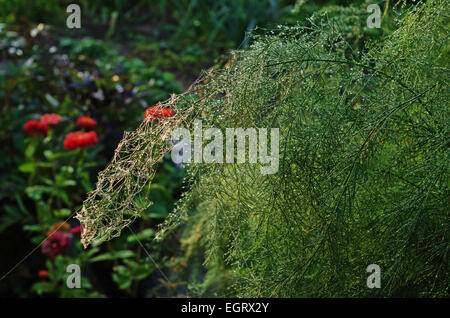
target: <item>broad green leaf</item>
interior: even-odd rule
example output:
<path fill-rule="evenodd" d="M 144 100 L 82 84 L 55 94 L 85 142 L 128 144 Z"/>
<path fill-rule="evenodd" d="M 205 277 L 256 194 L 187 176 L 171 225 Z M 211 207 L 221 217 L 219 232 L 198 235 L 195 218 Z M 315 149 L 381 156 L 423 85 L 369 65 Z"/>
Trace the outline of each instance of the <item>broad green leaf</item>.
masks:
<path fill-rule="evenodd" d="M 18 168 L 19 171 L 26 173 L 33 173 L 35 171 L 36 167 L 35 163 L 33 162 L 28 162 L 21 164 Z"/>

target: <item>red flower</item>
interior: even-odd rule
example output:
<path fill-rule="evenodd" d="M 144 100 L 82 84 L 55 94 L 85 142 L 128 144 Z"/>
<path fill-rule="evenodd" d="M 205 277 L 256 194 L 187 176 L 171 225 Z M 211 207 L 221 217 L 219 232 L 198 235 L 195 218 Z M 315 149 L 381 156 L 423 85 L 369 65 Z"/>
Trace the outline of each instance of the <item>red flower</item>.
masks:
<path fill-rule="evenodd" d="M 76 123 L 77 123 L 78 126 L 90 129 L 92 129 L 96 126 L 97 122 L 95 120 L 88 116 L 84 116 L 79 118 L 78 118 Z"/>
<path fill-rule="evenodd" d="M 77 226 L 75 227 L 71 229 L 70 228 L 70 233 L 73 234 L 80 234 L 82 232 L 82 228 L 81 226 Z"/>
<path fill-rule="evenodd" d="M 36 120 L 28 120 L 24 126 L 24 128 L 25 132 L 31 136 L 46 136 L 48 132 L 48 128 L 47 124 L 41 122 Z"/>
<path fill-rule="evenodd" d="M 40 121 L 42 123 L 48 125 L 58 125 L 61 120 L 61 116 L 57 114 L 51 113 L 53 114 L 45 114 L 41 116 Z"/>
<path fill-rule="evenodd" d="M 172 117 L 176 114 L 175 113 L 172 109 L 168 108 L 165 108 L 154 106 L 147 109 L 146 108 L 145 115 L 145 120 L 150 121 L 155 120 L 153 119 L 158 119 L 160 120 L 164 118 Z"/>
<path fill-rule="evenodd" d="M 38 276 L 44 278 L 49 276 L 49 272 L 46 270 L 41 270 L 38 272 Z"/>
<path fill-rule="evenodd" d="M 71 240 L 69 236 L 63 232 L 58 231 L 53 234 L 44 241 L 41 248 L 42 253 L 46 255 L 51 257 L 56 256 L 60 254 L 69 248 Z"/>
<path fill-rule="evenodd" d="M 96 132 L 94 131 L 87 132 L 77 131 L 78 132 L 73 132 L 66 135 L 64 142 L 64 148 L 67 150 L 77 149 L 81 149 L 87 147 L 92 147 L 96 144 L 98 143 L 98 138 Z"/>

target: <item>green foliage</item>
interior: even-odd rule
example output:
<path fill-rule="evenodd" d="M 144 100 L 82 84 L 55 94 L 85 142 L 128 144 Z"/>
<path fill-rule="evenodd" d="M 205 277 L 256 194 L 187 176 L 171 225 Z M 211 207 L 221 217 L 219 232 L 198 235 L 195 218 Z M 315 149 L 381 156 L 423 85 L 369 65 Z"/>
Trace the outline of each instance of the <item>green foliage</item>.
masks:
<path fill-rule="evenodd" d="M 1 249 L 7 255 L 0 264 L 0 271 L 2 276 L 34 248 L 33 258 L 27 259 L 21 265 L 26 274 L 24 279 L 20 270 L 9 273 L 0 283 L 0 294 L 12 296 L 46 295 L 65 297 L 96 297 L 108 295 L 138 295 L 140 282 L 153 278 L 154 266 L 144 259 L 148 256 L 139 244 L 147 245 L 154 233 L 153 227 L 163 219 L 173 207 L 177 189 L 181 184 L 182 171 L 167 162 L 161 165 L 158 178 L 151 192 L 155 203 L 153 210 L 148 211 L 145 219 L 135 225 L 134 233 L 127 231 L 123 239 L 112 242 L 108 246 L 96 247 L 83 251 L 77 235 L 65 232 L 71 239 L 70 248 L 55 257 L 43 255 L 39 246 L 49 235 L 49 229 L 65 220 L 73 227 L 77 225 L 71 217 L 85 199 L 85 194 L 95 186 L 93 177 L 109 159 L 115 145 L 125 129 L 142 121 L 145 108 L 167 98 L 173 93 L 180 91 L 180 87 L 171 73 L 161 71 L 137 58 L 129 58 L 120 55 L 103 41 L 88 37 L 77 39 L 56 35 L 47 26 L 39 25 L 31 29 L 0 24 L 0 98 L 2 102 L 0 121 L 0 198 L 2 207 L 0 213 L 0 233 Z M 82 129 L 75 124 L 77 117 L 90 114 L 97 121 L 98 145 L 92 149 L 66 151 L 63 146 L 64 137 L 70 132 Z M 30 119 L 38 120 L 45 113 L 56 113 L 61 115 L 61 123 L 51 126 L 46 137 L 29 137 L 24 131 L 24 124 Z M 70 289 L 66 287 L 66 267 L 70 264 L 79 264 L 82 270 L 82 289 Z M 99 282 L 96 278 L 102 266 L 111 267 L 104 280 Z M 155 258 L 161 258 L 164 253 L 153 245 L 151 252 Z M 102 291 L 109 280 L 118 290 Z M 49 273 L 49 277 L 38 277 L 38 271 L 46 269 Z M 153 288 L 147 288 L 145 292 L 151 292 Z"/>
<path fill-rule="evenodd" d="M 183 261 L 192 265 L 188 271 L 192 295 L 260 297 L 424 296 L 443 297 L 448 296 L 449 202 L 449 136 L 448 1 L 429 1 L 402 12 L 397 28 L 392 34 L 377 36 L 376 40 L 349 38 L 347 28 L 351 25 L 364 31 L 365 6 L 334 10 L 333 18 L 319 13 L 312 18 L 310 25 L 277 29 L 267 35 L 257 37 L 249 50 L 235 52 L 233 60 L 222 70 L 210 76 L 179 104 L 180 109 L 194 104 L 205 128 L 250 127 L 278 127 L 280 131 L 280 168 L 275 175 L 261 175 L 259 164 L 189 164 L 188 171 L 189 188 L 176 212 L 169 219 L 165 228 L 186 222 L 182 241 L 185 251 Z M 382 289 L 368 289 L 366 268 L 370 263 L 381 266 Z M 200 280 L 198 273 L 206 269 L 206 277 Z"/>
<path fill-rule="evenodd" d="M 65 11 L 63 6 L 60 7 L 60 4 L 67 6 L 72 2 L 68 1 L 53 0 L 45 1 L 35 1 L 13 0 L 0 0 L 0 17 L 2 17 L 2 22 L 8 22 L 27 21 L 25 22 L 33 21 L 44 22 L 39 19 L 48 18 L 55 22 L 61 22 L 61 14 L 54 14 L 58 10 L 63 10 Z"/>
<path fill-rule="evenodd" d="M 66 287 L 66 281 L 68 274 L 66 270 L 67 265 L 79 261 L 73 258 L 62 255 L 58 255 L 55 259 L 46 261 L 46 268 L 48 268 L 49 275 L 47 279 L 43 279 L 33 285 L 32 290 L 35 293 L 40 296 L 47 295 L 58 295 L 63 298 L 72 297 L 84 298 L 89 297 L 102 297 L 102 295 L 96 291 L 92 291 L 92 286 L 88 279 L 81 279 L 81 288 L 75 288 L 71 289 Z"/>
<path fill-rule="evenodd" d="M 1 148 L 9 153 L 0 159 L 2 171 L 9 171 L 17 165 L 21 165 L 21 170 L 33 169 L 30 163 L 22 166 L 23 140 L 22 130 L 25 122 L 24 117 L 31 119 L 48 112 L 56 112 L 61 115 L 74 117 L 89 114 L 102 124 L 101 128 L 105 138 L 105 157 L 97 163 L 107 160 L 123 130 L 136 125 L 142 118 L 144 109 L 180 90 L 171 73 L 162 72 L 153 67 L 149 67 L 141 60 L 136 58 L 128 59 L 119 55 L 101 41 L 90 38 L 77 39 L 63 38 L 58 42 L 52 39 L 44 27 L 32 29 L 36 33 L 35 37 L 28 37 L 0 24 L 0 55 L 3 59 L 0 75 L 0 99 L 4 102 L 2 110 L 0 138 Z M 9 193 L 9 188 L 15 189 L 23 183 L 13 174 L 2 173 L 0 177 L 3 191 L 0 195 Z M 29 153 L 34 148 L 28 148 Z"/>
<path fill-rule="evenodd" d="M 82 28 L 78 33 L 90 30 L 116 42 L 123 42 L 124 38 L 123 34 L 126 34 L 126 50 L 130 45 L 134 47 L 141 58 L 151 62 L 155 66 L 190 74 L 186 78 L 190 80 L 198 74 L 203 67 L 210 66 L 218 56 L 226 50 L 237 47 L 241 44 L 246 47 L 248 39 L 246 32 L 252 31 L 255 27 L 274 23 L 289 13 L 289 9 L 295 4 L 295 0 L 249 0 L 245 1 L 235 0 L 149 0 L 131 1 L 125 0 L 107 1 L 103 0 L 95 1 L 79 1 L 82 18 Z M 65 26 L 67 15 L 66 8 L 70 1 L 60 0 L 33 0 L 31 5 L 27 0 L 6 1 L 0 1 L 0 18 L 9 23 L 42 23 L 55 25 L 70 36 L 74 36 L 72 32 L 68 32 Z"/>

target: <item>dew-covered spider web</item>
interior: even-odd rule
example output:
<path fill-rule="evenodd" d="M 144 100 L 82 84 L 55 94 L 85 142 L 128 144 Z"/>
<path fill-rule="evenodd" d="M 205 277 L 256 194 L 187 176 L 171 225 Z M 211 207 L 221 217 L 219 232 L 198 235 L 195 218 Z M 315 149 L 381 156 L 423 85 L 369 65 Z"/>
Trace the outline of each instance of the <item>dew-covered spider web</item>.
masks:
<path fill-rule="evenodd" d="M 136 130 L 131 132 L 125 132 L 123 138 L 118 145 L 111 161 L 104 170 L 99 173 L 96 189 L 90 192 L 81 209 L 76 216 L 83 228 L 81 242 L 85 248 L 95 241 L 104 241 L 119 236 L 123 228 L 132 223 L 134 219 L 140 216 L 152 203 L 149 197 L 150 186 L 158 165 L 166 154 L 172 149 L 175 143 L 171 139 L 171 132 L 176 127 L 189 127 L 187 119 L 194 114 L 195 107 L 186 102 L 184 106 L 179 107 L 173 117 L 163 118 L 159 120 L 144 120 Z M 163 108 L 173 109 L 183 95 L 172 95 L 170 99 L 155 106 Z M 191 88 L 185 94 L 193 92 Z"/>

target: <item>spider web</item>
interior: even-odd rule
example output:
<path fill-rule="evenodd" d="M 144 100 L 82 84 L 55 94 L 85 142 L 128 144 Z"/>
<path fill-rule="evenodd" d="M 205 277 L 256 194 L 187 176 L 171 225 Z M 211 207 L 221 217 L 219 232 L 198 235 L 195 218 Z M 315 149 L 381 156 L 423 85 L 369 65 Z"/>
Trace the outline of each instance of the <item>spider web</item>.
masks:
<path fill-rule="evenodd" d="M 156 171 L 157 165 L 172 148 L 176 144 L 170 139 L 172 130 L 177 127 L 188 127 L 188 119 L 195 109 L 193 105 L 194 100 L 180 108 L 175 107 L 183 96 L 194 92 L 197 82 L 183 94 L 173 95 L 167 101 L 156 104 L 157 107 L 176 109 L 176 114 L 172 117 L 159 120 L 144 120 L 136 130 L 131 132 L 125 132 L 123 138 L 118 145 L 111 161 L 104 170 L 99 173 L 96 188 L 89 193 L 80 210 L 75 216 L 80 222 L 83 229 L 81 237 L 81 242 L 85 248 L 94 242 L 102 242 L 119 236 L 123 228 L 129 225 L 149 207 L 153 204 L 149 198 L 150 186 Z"/>

